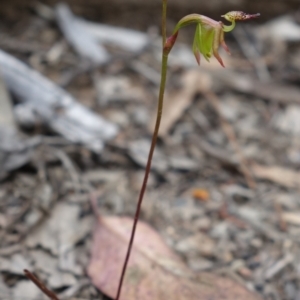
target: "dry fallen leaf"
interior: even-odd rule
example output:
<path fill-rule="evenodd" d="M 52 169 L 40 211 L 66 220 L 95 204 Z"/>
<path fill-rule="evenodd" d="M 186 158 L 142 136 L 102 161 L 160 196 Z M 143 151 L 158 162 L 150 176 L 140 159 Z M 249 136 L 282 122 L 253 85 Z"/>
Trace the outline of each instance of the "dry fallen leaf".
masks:
<path fill-rule="evenodd" d="M 282 217 L 284 221 L 290 224 L 299 226 L 300 224 L 300 212 L 284 212 L 286 213 L 282 213 Z"/>
<path fill-rule="evenodd" d="M 197 274 L 193 273 L 180 259 L 164 242 L 160 236 L 146 223 L 140 222 L 138 226 L 137 232 L 133 249 L 126 274 L 122 291 L 121 300 L 158 300 L 162 299 L 183 300 L 223 300 L 230 299 L 251 300 L 260 299 L 258 296 L 248 291 L 243 287 L 229 279 L 207 273 Z M 88 273 L 94 283 L 102 292 L 111 297 L 115 297 L 119 278 L 125 254 L 133 220 L 125 217 L 104 217 L 100 218 L 94 233 L 91 261 L 88 268 Z"/>
<path fill-rule="evenodd" d="M 38 246 L 48 250 L 54 255 L 65 256 L 64 259 L 71 252 L 75 244 L 77 243 L 86 236 L 91 225 L 91 218 L 80 218 L 80 206 L 61 202 L 54 207 L 51 213 L 51 217 L 46 220 L 45 222 L 29 235 L 26 241 L 26 245 L 30 248 L 34 248 Z M 61 266 L 63 269 L 70 270 Z"/>
<path fill-rule="evenodd" d="M 49 274 L 49 283 L 51 288 L 57 288 L 65 285 L 68 286 L 74 284 L 75 280 L 74 274 L 75 275 L 81 276 L 83 271 L 77 260 L 75 248 L 76 244 L 85 238 L 90 231 L 91 223 L 92 219 L 89 217 L 80 217 L 81 209 L 79 205 L 62 202 L 55 205 L 51 212 L 51 216 L 42 224 L 33 231 L 28 236 L 25 242 L 28 248 L 32 250 L 31 255 L 36 264 L 36 268 Z M 39 247 L 43 249 L 40 251 L 36 249 Z"/>
<path fill-rule="evenodd" d="M 263 179 L 271 181 L 285 187 L 292 188 L 296 188 L 300 186 L 300 173 L 296 171 L 287 168 L 276 166 L 265 166 L 261 165 L 255 164 L 251 167 L 251 169 L 254 175 L 257 179 Z"/>
<path fill-rule="evenodd" d="M 199 233 L 189 236 L 188 237 L 181 240 L 176 244 L 175 249 L 179 252 L 183 254 L 193 254 L 191 255 L 199 254 L 204 257 L 212 257 L 217 246 L 216 247 L 216 242 L 214 241 L 204 233 L 199 232 Z"/>

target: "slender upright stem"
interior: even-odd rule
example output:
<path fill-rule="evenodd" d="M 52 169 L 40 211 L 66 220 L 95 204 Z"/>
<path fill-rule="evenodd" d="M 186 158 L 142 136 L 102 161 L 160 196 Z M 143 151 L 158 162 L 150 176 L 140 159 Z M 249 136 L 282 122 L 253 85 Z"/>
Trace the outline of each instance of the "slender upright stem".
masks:
<path fill-rule="evenodd" d="M 167 16 L 166 18 L 167 14 L 167 0 L 162 0 L 162 47 L 164 47 L 166 40 L 166 26 Z"/>
<path fill-rule="evenodd" d="M 133 243 L 141 209 L 141 207 L 145 192 L 150 171 L 153 155 L 155 148 L 158 136 L 159 129 L 162 115 L 164 94 L 166 82 L 167 68 L 167 64 L 169 51 L 163 50 L 161 67 L 161 78 L 159 94 L 156 121 L 149 153 L 143 181 L 140 192 L 136 209 L 133 226 L 130 239 L 128 246 L 127 251 L 122 270 L 117 292 L 116 299 L 114 300 L 119 300 L 125 275 L 131 252 Z M 167 4 L 167 0 L 162 0 L 163 2 L 162 32 L 163 40 L 163 49 L 166 41 L 166 18 Z"/>

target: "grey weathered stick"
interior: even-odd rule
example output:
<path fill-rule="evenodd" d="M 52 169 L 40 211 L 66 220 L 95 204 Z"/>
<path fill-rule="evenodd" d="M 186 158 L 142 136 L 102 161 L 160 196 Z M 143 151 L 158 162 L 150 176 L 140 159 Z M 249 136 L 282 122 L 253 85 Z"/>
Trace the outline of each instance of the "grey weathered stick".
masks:
<path fill-rule="evenodd" d="M 103 146 L 103 142 L 114 137 L 118 131 L 116 125 L 105 120 L 79 103 L 67 92 L 49 80 L 30 68 L 20 61 L 8 54 L 0 50 L 0 68 L 2 72 L 3 78 L 8 88 L 18 99 L 26 105 L 26 108 L 32 111 L 32 115 L 36 115 L 53 130 L 72 142 L 83 144 L 88 148 L 96 152 L 100 152 Z"/>
<path fill-rule="evenodd" d="M 109 61 L 110 56 L 103 46 L 98 43 L 94 36 L 87 31 L 82 25 L 76 22 L 76 18 L 66 4 L 57 4 L 55 11 L 56 18 L 60 28 L 68 41 L 74 48 L 77 52 L 82 57 L 90 60 L 93 64 L 100 65 L 105 63 Z"/>
<path fill-rule="evenodd" d="M 95 47 L 99 47 L 98 44 L 112 44 L 132 52 L 140 52 L 152 42 L 148 35 L 143 32 L 135 30 L 92 22 L 81 18 L 73 14 L 66 4 L 61 4 L 57 5 L 55 11 L 49 7 L 44 5 L 38 4 L 38 12 L 42 17 L 52 21 L 56 18 L 65 36 L 74 47 L 84 56 L 88 56 L 93 55 Z M 86 40 L 86 35 L 92 44 L 92 49 L 86 49 L 86 44 L 82 44 L 82 38 Z"/>

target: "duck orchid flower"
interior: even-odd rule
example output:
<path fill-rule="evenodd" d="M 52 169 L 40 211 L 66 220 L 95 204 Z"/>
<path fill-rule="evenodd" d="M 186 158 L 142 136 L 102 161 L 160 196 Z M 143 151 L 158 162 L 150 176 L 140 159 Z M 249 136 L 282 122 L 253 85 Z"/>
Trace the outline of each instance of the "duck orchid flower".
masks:
<path fill-rule="evenodd" d="M 200 55 L 201 53 L 208 62 L 212 55 L 216 58 L 223 67 L 225 67 L 223 62 L 218 52 L 220 46 L 222 46 L 228 54 L 231 54 L 225 42 L 224 37 L 224 32 L 229 32 L 233 30 L 237 21 L 243 21 L 252 19 L 256 18 L 260 16 L 260 14 L 247 14 L 243 12 L 239 11 L 231 11 L 224 15 L 221 16 L 231 23 L 230 25 L 225 25 L 220 21 L 216 21 L 208 17 L 202 15 L 196 14 L 191 14 L 184 17 L 178 22 L 173 32 L 172 36 L 167 39 L 164 49 L 168 54 L 173 46 L 177 38 L 180 29 L 191 24 L 196 24 L 196 28 L 194 37 L 193 46 L 192 48 L 198 65 L 200 65 Z"/>

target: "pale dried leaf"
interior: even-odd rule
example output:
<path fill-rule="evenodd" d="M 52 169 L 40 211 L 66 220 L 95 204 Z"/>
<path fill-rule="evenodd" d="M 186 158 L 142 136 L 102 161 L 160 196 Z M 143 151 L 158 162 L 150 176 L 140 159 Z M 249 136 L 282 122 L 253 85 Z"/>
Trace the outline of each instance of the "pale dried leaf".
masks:
<path fill-rule="evenodd" d="M 300 186 L 300 172 L 299 172 L 289 169 L 277 166 L 265 166 L 256 164 L 251 167 L 254 176 L 258 179 L 263 179 L 271 181 L 285 187 L 291 188 L 295 188 Z"/>
<path fill-rule="evenodd" d="M 50 250 L 54 255 L 59 255 L 61 246 L 66 251 L 71 250 L 77 242 L 85 236 L 88 232 L 90 222 L 86 222 L 87 220 L 80 220 L 80 207 L 76 205 L 72 205 L 64 203 L 58 203 L 54 209 L 51 215 L 47 221 L 29 236 L 26 242 L 26 244 L 30 247 L 42 246 L 45 249 Z"/>
<path fill-rule="evenodd" d="M 259 297 L 249 292 L 244 288 L 228 279 L 223 278 L 208 274 L 195 275 L 192 271 L 185 266 L 178 256 L 173 253 L 166 245 L 160 236 L 147 224 L 140 222 L 138 227 L 134 245 L 124 282 L 121 298 L 123 300 L 136 300 L 140 299 L 147 300 L 153 299 L 192 300 L 237 299 L 250 300 L 259 299 Z M 92 251 L 92 257 L 88 269 L 88 273 L 94 284 L 106 294 L 111 297 L 115 297 L 117 288 L 118 281 L 124 259 L 133 220 L 128 218 L 110 217 L 106 217 L 100 219 L 94 233 L 94 241 Z"/>
<path fill-rule="evenodd" d="M 26 243 L 30 248 L 34 248 L 40 246 L 44 249 L 49 250 L 54 255 L 58 256 L 59 260 L 59 267 L 61 271 L 68 271 L 81 276 L 82 271 L 80 266 L 77 264 L 74 251 L 73 251 L 76 244 L 81 240 L 89 233 L 91 225 L 91 218 L 86 218 L 80 219 L 80 207 L 76 205 L 72 205 L 65 203 L 58 203 L 52 211 L 51 217 L 28 236 Z"/>
<path fill-rule="evenodd" d="M 198 233 L 196 234 L 188 237 L 178 242 L 176 246 L 176 250 L 184 254 L 199 254 L 202 256 L 210 257 L 214 255 L 214 251 L 216 248 L 216 243 L 211 238 L 206 235 L 202 233 Z"/>
<path fill-rule="evenodd" d="M 288 223 L 294 225 L 298 225 L 299 227 L 300 223 L 300 212 L 286 212 L 282 214 L 282 217 L 284 221 Z"/>

